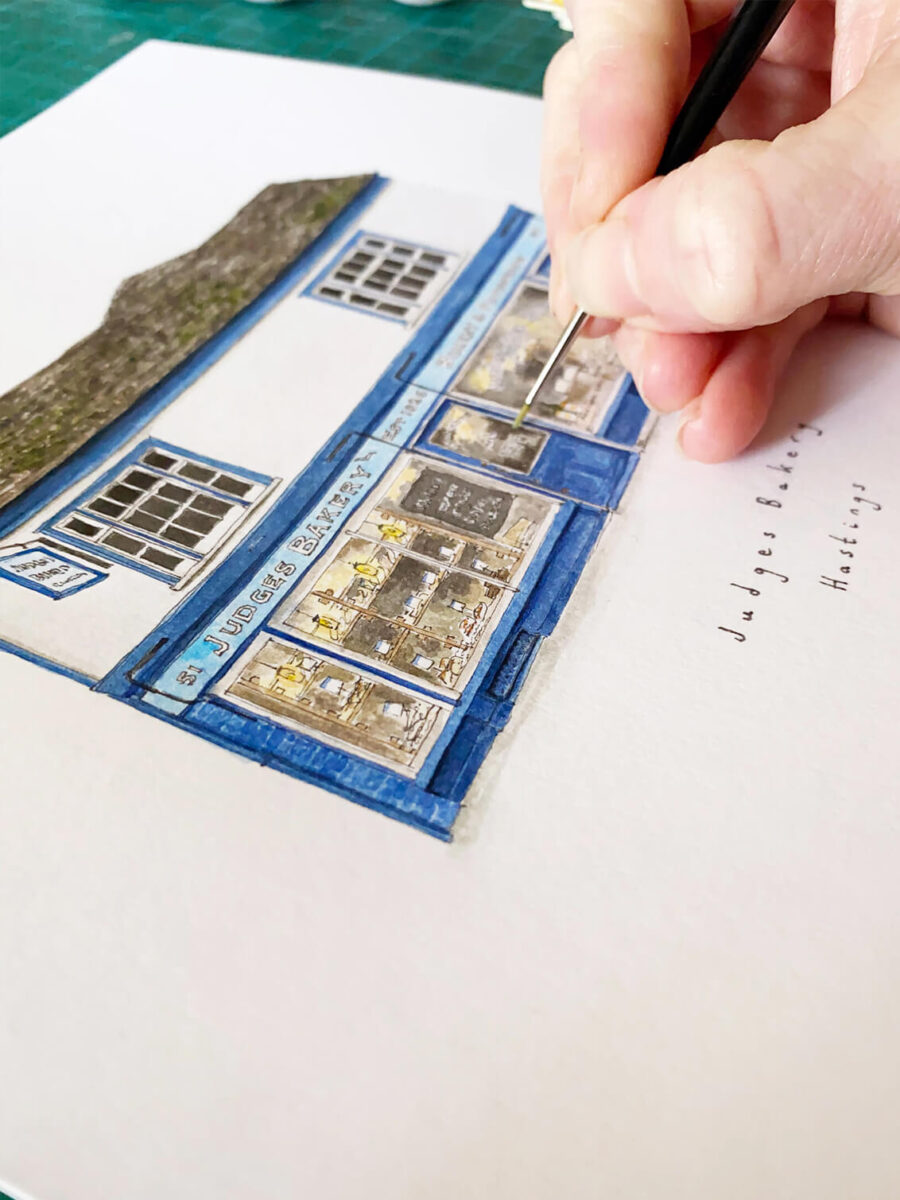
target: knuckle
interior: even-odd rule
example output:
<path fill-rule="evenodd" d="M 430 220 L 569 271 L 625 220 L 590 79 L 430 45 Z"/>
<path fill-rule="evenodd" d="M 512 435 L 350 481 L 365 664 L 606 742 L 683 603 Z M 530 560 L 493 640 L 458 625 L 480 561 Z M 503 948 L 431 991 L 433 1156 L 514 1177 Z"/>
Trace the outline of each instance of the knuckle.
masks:
<path fill-rule="evenodd" d="M 746 327 L 767 320 L 766 282 L 778 276 L 781 255 L 777 230 L 764 180 L 753 163 L 740 155 L 730 154 L 711 159 L 698 169 L 687 169 L 678 199 L 675 236 L 682 273 L 680 285 L 690 306 L 706 322 L 724 327 Z"/>

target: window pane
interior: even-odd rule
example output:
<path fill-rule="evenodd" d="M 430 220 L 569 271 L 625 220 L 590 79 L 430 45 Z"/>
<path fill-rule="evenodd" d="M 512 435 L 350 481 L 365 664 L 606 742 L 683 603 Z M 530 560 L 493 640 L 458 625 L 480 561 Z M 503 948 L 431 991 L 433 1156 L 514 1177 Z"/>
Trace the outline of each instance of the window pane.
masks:
<path fill-rule="evenodd" d="M 219 519 L 198 513 L 188 508 L 179 515 L 177 519 L 178 525 L 202 534 L 207 534 L 215 528 Z"/>
<path fill-rule="evenodd" d="M 192 494 L 190 490 L 170 483 L 166 483 L 157 490 L 156 495 L 172 501 L 183 502 L 189 498 Z"/>
<path fill-rule="evenodd" d="M 125 510 L 125 506 L 120 504 L 116 504 L 102 498 L 98 498 L 87 506 L 92 511 L 107 516 L 115 518 L 120 516 Z"/>
<path fill-rule="evenodd" d="M 155 450 L 147 452 L 141 460 L 146 464 L 164 471 L 170 470 L 178 460 L 174 457 Z"/>
<path fill-rule="evenodd" d="M 164 523 L 162 518 L 153 516 L 138 510 L 130 516 L 124 519 L 126 523 L 139 529 L 152 533 L 158 533 Z"/>
<path fill-rule="evenodd" d="M 168 525 L 164 531 L 163 535 L 166 539 L 188 548 L 194 548 L 200 539 L 198 534 L 191 533 L 174 525 Z"/>
<path fill-rule="evenodd" d="M 144 550 L 141 556 L 142 560 L 164 569 L 173 571 L 185 560 L 180 556 L 168 553 L 155 547 L 147 546 Z"/>
<path fill-rule="evenodd" d="M 95 537 L 100 531 L 100 527 L 89 523 L 77 517 L 72 517 L 66 523 L 65 528 L 73 532 L 89 537 Z"/>
<path fill-rule="evenodd" d="M 158 481 L 158 477 L 149 473 L 138 470 L 134 470 L 124 477 L 123 482 L 132 487 L 145 491 L 153 487 Z"/>
<path fill-rule="evenodd" d="M 203 494 L 197 494 L 192 500 L 190 504 L 191 509 L 214 516 L 220 517 L 227 513 L 234 507 L 231 503 Z"/>
<path fill-rule="evenodd" d="M 128 505 L 132 504 L 139 499 L 142 492 L 133 488 L 127 487 L 122 484 L 118 484 L 108 489 L 105 494 L 107 498 L 119 502 L 124 505 Z"/>
<path fill-rule="evenodd" d="M 171 500 L 164 499 L 157 495 L 151 497 L 142 503 L 139 511 L 166 519 L 171 518 L 178 510 L 178 504 Z"/>
<path fill-rule="evenodd" d="M 236 496 L 243 497 L 250 491 L 253 485 L 249 482 L 239 480 L 231 476 L 224 474 L 219 474 L 211 485 L 217 489 Z"/>
<path fill-rule="evenodd" d="M 215 470 L 210 468 L 204 467 L 194 463 L 186 463 L 176 472 L 181 476 L 202 483 L 207 483 L 212 479 L 215 474 Z"/>
<path fill-rule="evenodd" d="M 102 540 L 104 544 L 130 555 L 136 555 L 145 544 L 137 539 L 131 538 L 117 531 L 113 530 L 105 535 Z"/>

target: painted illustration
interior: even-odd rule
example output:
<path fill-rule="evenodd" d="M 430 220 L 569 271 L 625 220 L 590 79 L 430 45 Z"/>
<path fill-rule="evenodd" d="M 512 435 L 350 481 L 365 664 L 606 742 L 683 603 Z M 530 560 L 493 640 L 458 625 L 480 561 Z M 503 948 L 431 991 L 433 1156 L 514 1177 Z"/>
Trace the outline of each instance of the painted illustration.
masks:
<path fill-rule="evenodd" d="M 455 395 L 487 402 L 518 411 L 560 336 L 561 327 L 549 311 L 546 283 L 534 279 L 521 286 L 462 372 L 452 389 Z M 546 393 L 537 399 L 533 415 L 562 426 L 589 432 L 596 432 L 610 404 L 616 399 L 626 383 L 626 374 L 609 337 L 576 340 L 557 376 L 548 382 Z"/>
<path fill-rule="evenodd" d="M 423 680 L 458 693 L 468 668 L 474 665 L 510 595 L 504 587 L 470 573 L 447 569 L 446 563 L 401 552 L 389 545 L 350 537 L 326 568 L 288 602 L 281 620 L 286 629 L 311 639 L 340 646 L 352 657 L 392 666 L 399 674 Z"/>
<path fill-rule="evenodd" d="M 273 283 L 283 271 L 371 181 L 370 175 L 348 178 L 273 185 L 262 192 L 198 249 L 125 281 L 115 295 L 102 325 L 51 365 L 0 398 L 0 507 L 7 504 L 130 408 Z"/>
<path fill-rule="evenodd" d="M 318 298 L 368 311 L 412 326 L 427 311 L 444 289 L 458 264 L 458 257 L 447 252 L 401 242 L 386 236 L 360 233 L 349 243 L 342 256 L 330 265 L 310 286 L 309 292 Z"/>
<path fill-rule="evenodd" d="M 460 469 L 453 469 L 423 457 L 403 458 L 385 490 L 358 526 L 359 533 L 398 546 L 402 546 L 443 564 L 457 566 L 499 583 L 513 584 L 520 578 L 559 505 L 546 498 Z"/>
<path fill-rule="evenodd" d="M 525 475 L 531 471 L 548 440 L 548 435 L 540 430 L 527 428 L 514 429 L 511 423 L 497 419 L 465 405 L 454 404 L 448 407 L 439 424 L 429 436 L 428 444 L 455 452 L 462 457 L 472 459 L 487 465 L 495 465 Z"/>
<path fill-rule="evenodd" d="M 271 487 L 272 479 L 228 464 L 219 463 L 149 438 L 49 521 L 47 529 L 74 549 L 95 547 L 113 560 L 142 569 L 180 589 L 242 525 Z"/>
<path fill-rule="evenodd" d="M 411 771 L 435 739 L 447 714 L 446 708 L 411 691 L 398 688 L 330 658 L 322 657 L 268 636 L 256 644 L 234 680 L 222 689 L 225 698 L 263 710 L 304 730 L 308 730 L 381 761 Z"/>
<path fill-rule="evenodd" d="M 53 547 L 36 543 L 24 546 L 7 546 L 0 553 L 0 576 L 54 599 L 62 599 L 98 582 L 105 577 L 103 572 L 93 569 L 83 562 L 77 562 Z"/>
<path fill-rule="evenodd" d="M 641 398 L 602 343 L 575 351 L 548 407 L 518 431 L 510 422 L 556 333 L 546 308 L 545 228 L 533 215 L 464 198 L 438 197 L 376 175 L 268 186 L 203 246 L 122 284 L 100 329 L 0 399 L 0 648 L 236 753 L 449 840 L 477 772 L 506 723 L 542 640 L 554 630 L 588 557 L 630 485 L 650 425 Z"/>

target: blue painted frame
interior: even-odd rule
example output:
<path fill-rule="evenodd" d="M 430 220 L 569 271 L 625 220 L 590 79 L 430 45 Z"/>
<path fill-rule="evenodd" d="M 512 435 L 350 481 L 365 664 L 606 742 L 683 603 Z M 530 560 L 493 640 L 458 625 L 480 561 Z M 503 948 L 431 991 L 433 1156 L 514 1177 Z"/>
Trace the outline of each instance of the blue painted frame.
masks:
<path fill-rule="evenodd" d="M 416 450 L 470 468 L 487 467 L 491 474 L 509 482 L 526 484 L 551 496 L 566 495 L 579 502 L 595 507 L 613 510 L 617 507 L 636 467 L 639 455 L 632 450 L 535 424 L 531 429 L 542 434 L 546 441 L 529 470 L 525 473 L 496 463 L 480 464 L 478 460 L 434 443 L 430 440 L 451 407 L 463 408 L 503 425 L 512 426 L 514 418 L 451 396 L 443 398 L 416 439 Z"/>
<path fill-rule="evenodd" d="M 625 372 L 616 392 L 612 396 L 598 428 L 594 431 L 570 427 L 534 413 L 529 418 L 530 426 L 549 432 L 564 433 L 571 437 L 591 442 L 609 442 L 624 448 L 635 448 L 649 416 L 649 411 L 641 399 L 631 376 Z M 549 276 L 549 255 L 545 254 L 542 261 L 539 253 L 540 266 L 516 280 L 505 302 L 472 346 L 470 353 L 440 390 L 444 394 L 474 408 L 482 408 L 486 414 L 501 417 L 514 414 L 478 395 L 460 390 L 458 384 L 497 324 L 520 290 L 528 285 L 547 291 Z M 547 276 L 541 273 L 546 265 Z"/>
<path fill-rule="evenodd" d="M 94 688 L 98 681 L 86 673 L 59 663 L 48 657 L 31 651 L 4 638 L 0 638 L 0 651 L 64 677 L 89 688 Z"/>
<path fill-rule="evenodd" d="M 552 632 L 589 555 L 630 478 L 638 455 L 622 449 L 629 468 L 609 484 L 603 505 L 543 488 L 536 473 L 545 458 L 543 450 L 527 476 L 454 456 L 461 468 L 554 499 L 560 508 L 482 651 L 478 664 L 414 779 L 374 762 L 239 707 L 209 687 L 189 703 L 165 698 L 154 686 L 216 613 L 234 600 L 265 561 L 291 536 L 298 518 L 327 492 L 360 449 L 374 439 L 388 452 L 386 471 L 399 454 L 410 452 L 453 461 L 453 454 L 436 454 L 423 440 L 446 403 L 470 403 L 420 385 L 457 324 L 489 281 L 506 262 L 519 263 L 506 288 L 504 304 L 518 285 L 544 268 L 547 247 L 534 239 L 534 217 L 511 207 L 484 246 L 457 272 L 402 350 L 316 456 L 285 488 L 272 506 L 215 567 L 94 689 L 270 767 L 313 783 L 447 840 L 477 770 L 506 722 L 541 643 Z M 182 391 L 239 336 L 291 290 L 312 261 L 337 243 L 386 181 L 380 178 L 352 203 L 288 271 L 220 333 L 141 400 L 106 442 L 107 430 L 68 462 L 56 482 L 65 488 L 104 461 L 152 415 Z M 625 436 L 643 427 L 647 413 L 632 387 L 625 388 L 609 413 L 609 426 Z M 264 482 L 267 478 L 149 438 L 131 452 L 133 461 L 152 444 Z M 66 542 L 54 523 L 130 463 L 122 458 L 72 504 L 41 527 Z M 266 634 L 320 651 L 324 648 L 271 626 L 268 614 L 247 638 Z M 364 670 L 446 703 L 448 698 L 366 662 Z M 95 681 L 14 646 L 0 646 L 92 686 Z M 307 285 L 306 295 L 334 270 L 333 260 Z M 562 449 L 571 435 L 555 429 L 543 431 Z M 20 505 L 15 524 L 47 501 L 42 494 L 32 507 Z M 135 564 L 103 549 L 105 555 L 135 570 Z M 337 645 L 324 651 L 341 662 Z M 376 236 L 360 230 L 346 247 L 365 236 Z"/>
<path fill-rule="evenodd" d="M 50 535 L 73 547 L 91 552 L 100 552 L 113 563 L 135 570 L 158 581 L 170 584 L 178 582 L 180 578 L 177 574 L 147 565 L 140 560 L 129 558 L 103 543 L 99 544 L 60 528 L 59 524 L 77 510 L 82 509 L 123 471 L 138 464 L 150 473 L 169 478 L 165 473 L 140 463 L 141 457 L 150 450 L 158 450 L 201 463 L 223 472 L 227 472 L 267 487 L 273 483 L 273 478 L 255 471 L 206 456 L 153 437 L 148 437 L 136 445 L 75 498 L 39 526 L 39 532 Z M 177 554 L 196 563 L 202 562 L 205 556 L 187 548 L 176 547 L 148 533 L 137 531 L 134 535 L 166 551 Z M 97 523 L 130 534 L 129 527 L 97 516 Z M 191 480 L 188 484 L 195 489 L 220 499 L 221 494 L 206 486 Z M 252 507 L 252 502 L 229 496 L 229 500 L 246 510 Z M 179 481 L 177 476 L 171 476 L 174 483 Z"/>
<path fill-rule="evenodd" d="M 549 280 L 551 263 L 550 253 L 545 253 L 541 259 L 536 265 L 531 278 L 538 279 L 545 282 Z"/>
<path fill-rule="evenodd" d="M 484 248 L 466 267 L 409 342 L 308 467 L 289 485 L 266 519 L 193 594 L 107 676 L 100 688 L 144 709 L 152 696 L 154 714 L 298 778 L 306 779 L 447 840 L 472 779 L 508 716 L 542 640 L 552 629 L 608 516 L 606 512 L 579 506 L 563 498 L 558 516 L 483 652 L 478 666 L 414 780 L 345 750 L 338 750 L 305 734 L 243 710 L 211 690 L 184 707 L 153 693 L 155 682 L 224 602 L 234 598 L 261 562 L 286 538 L 299 513 L 324 493 L 368 436 L 384 436 L 386 417 L 410 386 L 409 380 L 430 361 L 483 284 L 532 220 L 529 214 L 511 208 Z M 402 426 L 402 436 L 389 438 L 397 451 L 416 450 L 416 433 L 444 399 L 434 393 L 425 411 Z M 533 267 L 534 254 L 530 254 L 501 297 L 503 303 Z M 305 644 L 265 621 L 251 635 L 264 631 L 282 640 Z M 466 464 L 467 470 L 502 479 L 497 470 Z M 533 490 L 518 477 L 508 481 L 521 490 Z M 329 647 L 327 653 L 341 661 L 339 647 Z M 395 678 L 367 663 L 366 671 Z"/>
<path fill-rule="evenodd" d="M 452 324 L 456 322 L 506 249 L 514 241 L 531 214 L 511 207 L 491 236 L 452 283 L 443 300 L 394 359 L 361 402 L 275 502 L 263 523 L 248 533 L 217 569 L 178 605 L 163 622 L 127 654 L 103 682 L 103 690 L 129 702 L 147 686 L 130 679 L 139 669 L 145 677 L 151 668 L 166 664 L 172 656 L 172 643 L 197 631 L 222 600 L 235 594 L 257 566 L 284 539 L 299 512 L 307 508 L 340 474 L 342 463 L 349 459 L 365 436 L 360 430 L 372 428 L 377 439 L 385 415 L 408 385 L 400 377 L 400 369 L 412 358 L 427 362 Z"/>

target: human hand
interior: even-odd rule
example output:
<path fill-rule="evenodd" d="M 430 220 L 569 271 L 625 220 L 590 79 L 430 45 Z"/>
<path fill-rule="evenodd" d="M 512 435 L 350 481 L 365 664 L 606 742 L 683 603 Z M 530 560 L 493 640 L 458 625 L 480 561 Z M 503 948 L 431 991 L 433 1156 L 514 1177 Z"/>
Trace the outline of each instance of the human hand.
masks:
<path fill-rule="evenodd" d="M 652 177 L 676 113 L 733 7 L 733 0 L 568 0 L 576 37 L 556 55 L 546 74 L 542 190 L 551 257 L 551 303 L 557 318 L 566 322 L 576 305 L 597 316 L 588 332 L 615 332 L 616 347 L 648 404 L 662 412 L 682 411 L 681 443 L 688 456 L 706 462 L 722 461 L 743 450 L 761 429 L 774 398 L 776 382 L 801 336 L 828 314 L 860 316 L 900 337 L 900 0 L 798 0 L 720 122 L 707 150 L 692 163 L 659 180 Z"/>

